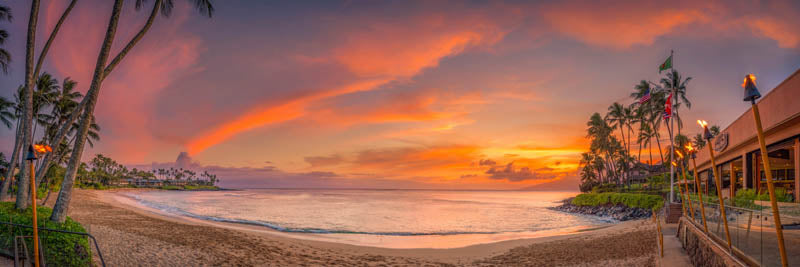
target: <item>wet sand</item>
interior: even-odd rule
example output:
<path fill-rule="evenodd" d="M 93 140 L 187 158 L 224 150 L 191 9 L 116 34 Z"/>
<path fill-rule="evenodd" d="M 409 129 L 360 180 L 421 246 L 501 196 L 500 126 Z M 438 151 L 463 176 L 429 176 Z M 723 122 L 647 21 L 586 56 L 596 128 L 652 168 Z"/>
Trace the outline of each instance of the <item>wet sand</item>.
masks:
<path fill-rule="evenodd" d="M 648 220 L 630 221 L 603 228 L 556 236 L 512 240 L 447 249 L 395 249 L 359 246 L 323 241 L 299 239 L 292 235 L 264 229 L 260 227 L 203 221 L 184 217 L 167 216 L 120 200 L 120 190 L 97 191 L 93 190 L 75 190 L 69 213 L 71 217 L 85 226 L 89 232 L 97 238 L 107 265 L 114 266 L 330 266 L 534 266 L 655 266 L 656 239 L 653 224 Z M 95 262 L 99 261 L 95 251 Z"/>

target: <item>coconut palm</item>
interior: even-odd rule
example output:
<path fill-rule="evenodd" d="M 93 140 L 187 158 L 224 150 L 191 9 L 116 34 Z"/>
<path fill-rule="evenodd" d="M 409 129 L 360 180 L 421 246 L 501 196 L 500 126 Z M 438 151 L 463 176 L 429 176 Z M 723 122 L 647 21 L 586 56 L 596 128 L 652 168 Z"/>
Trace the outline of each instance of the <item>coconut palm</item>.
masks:
<path fill-rule="evenodd" d="M 79 123 L 80 127 L 77 132 L 77 139 L 75 140 L 64 180 L 51 216 L 51 221 L 62 223 L 65 221 L 75 177 L 83 150 L 93 118 L 98 95 L 104 80 L 136 45 L 150 29 L 159 13 L 165 17 L 169 16 L 173 7 L 173 0 L 155 0 L 152 10 L 147 20 L 137 34 L 108 62 L 110 51 L 115 37 L 123 2 L 122 0 L 115 0 L 107 30 L 99 54 L 91 83 L 86 95 L 87 102 Z M 194 6 L 201 14 L 211 17 L 215 9 L 210 0 L 192 0 Z M 147 1 L 143 0 L 136 0 L 137 11 L 141 9 Z"/>
<path fill-rule="evenodd" d="M 605 120 L 609 122 L 612 129 L 619 129 L 624 147 L 627 147 L 625 143 L 625 134 L 628 116 L 627 118 L 625 108 L 626 107 L 616 102 L 609 106 L 607 115 L 605 116 Z"/>
<path fill-rule="evenodd" d="M 675 121 L 678 127 L 677 134 L 680 134 L 683 125 L 682 120 L 679 114 L 679 109 L 682 104 L 685 104 L 686 107 L 690 109 L 691 107 L 691 103 L 687 97 L 687 86 L 692 77 L 687 77 L 684 79 L 678 71 L 674 69 L 667 73 L 667 77 L 661 79 L 661 83 L 665 88 L 674 92 L 674 97 L 675 101 L 672 103 L 673 107 Z M 682 99 L 683 103 L 680 103 Z"/>
<path fill-rule="evenodd" d="M 629 155 L 630 153 L 631 140 L 632 132 L 633 132 L 632 125 L 638 121 L 637 115 L 634 108 L 633 109 L 633 104 L 629 106 L 624 108 L 623 111 L 623 119 L 624 117 L 625 126 L 627 129 L 627 136 L 626 145 L 627 143 L 626 150 Z"/>
<path fill-rule="evenodd" d="M 649 158 L 648 164 L 652 165 L 653 163 L 651 146 L 653 137 L 655 137 L 655 134 L 651 127 L 647 124 L 642 124 L 639 133 L 637 140 L 641 147 L 648 148 Z"/>

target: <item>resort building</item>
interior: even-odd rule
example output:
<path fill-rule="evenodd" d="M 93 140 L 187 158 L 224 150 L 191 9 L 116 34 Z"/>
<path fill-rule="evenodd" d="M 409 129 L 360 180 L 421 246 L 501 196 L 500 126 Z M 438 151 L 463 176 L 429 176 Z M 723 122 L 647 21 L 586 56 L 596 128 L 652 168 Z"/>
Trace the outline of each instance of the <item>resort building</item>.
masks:
<path fill-rule="evenodd" d="M 768 159 L 772 169 L 772 175 L 775 182 L 776 188 L 782 188 L 793 197 L 793 201 L 800 202 L 797 191 L 800 186 L 800 156 L 800 88 L 800 71 L 799 69 L 758 101 L 768 152 Z M 722 178 L 723 194 L 728 197 L 735 195 L 736 191 L 745 188 L 754 189 L 760 192 L 766 192 L 767 188 L 763 167 L 752 109 L 748 108 L 742 115 L 724 129 L 712 140 L 717 166 Z M 708 148 L 702 148 L 697 155 L 697 162 L 700 179 L 707 185 L 706 181 L 710 181 L 711 191 L 715 188 Z M 750 103 L 740 102 L 743 107 L 750 106 Z"/>

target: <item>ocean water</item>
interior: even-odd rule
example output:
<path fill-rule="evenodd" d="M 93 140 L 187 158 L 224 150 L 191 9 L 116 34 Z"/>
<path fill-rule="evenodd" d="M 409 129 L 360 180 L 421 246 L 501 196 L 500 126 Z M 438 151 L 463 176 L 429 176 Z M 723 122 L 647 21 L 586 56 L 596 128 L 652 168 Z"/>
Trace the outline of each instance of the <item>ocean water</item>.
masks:
<path fill-rule="evenodd" d="M 214 222 L 225 222 L 266 228 L 290 234 L 296 237 L 371 246 L 404 248 L 425 247 L 443 248 L 463 246 L 521 238 L 562 234 L 609 224 L 614 222 L 594 217 L 569 214 L 546 209 L 557 205 L 559 200 L 575 195 L 576 193 L 515 191 L 443 191 L 421 190 L 377 190 L 249 189 L 237 191 L 153 191 L 130 193 L 130 197 L 138 204 L 169 214 Z"/>

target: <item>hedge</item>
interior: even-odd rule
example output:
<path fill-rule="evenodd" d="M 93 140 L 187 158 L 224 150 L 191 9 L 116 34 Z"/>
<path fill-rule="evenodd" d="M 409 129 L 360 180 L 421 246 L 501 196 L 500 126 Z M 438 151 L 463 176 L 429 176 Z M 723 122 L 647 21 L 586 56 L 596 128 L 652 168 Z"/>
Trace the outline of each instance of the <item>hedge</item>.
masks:
<path fill-rule="evenodd" d="M 45 261 L 48 266 L 90 266 L 92 261 L 91 251 L 87 236 L 46 231 L 40 230 L 39 236 L 42 243 L 45 256 Z M 80 224 L 68 217 L 63 224 L 53 222 L 49 220 L 52 211 L 49 207 L 39 206 L 37 209 L 37 215 L 40 229 L 45 228 L 85 233 L 86 231 Z M 17 211 L 13 202 L 0 202 L 0 221 L 5 222 L 11 222 L 16 224 L 31 225 L 32 209 L 29 208 L 24 211 Z M 14 251 L 14 236 L 32 236 L 32 228 L 15 227 L 11 228 L 9 226 L 0 224 L 0 249 L 5 250 L 6 253 Z M 32 257 L 32 247 L 31 239 L 27 239 L 29 253 Z M 13 228 L 13 232 L 8 230 Z"/>
<path fill-rule="evenodd" d="M 620 204 L 634 208 L 638 208 L 659 210 L 663 205 L 664 201 L 660 196 L 656 195 L 641 194 L 621 193 L 585 193 L 577 195 L 572 201 L 572 204 L 579 206 L 597 206 L 609 204 L 615 205 Z"/>

